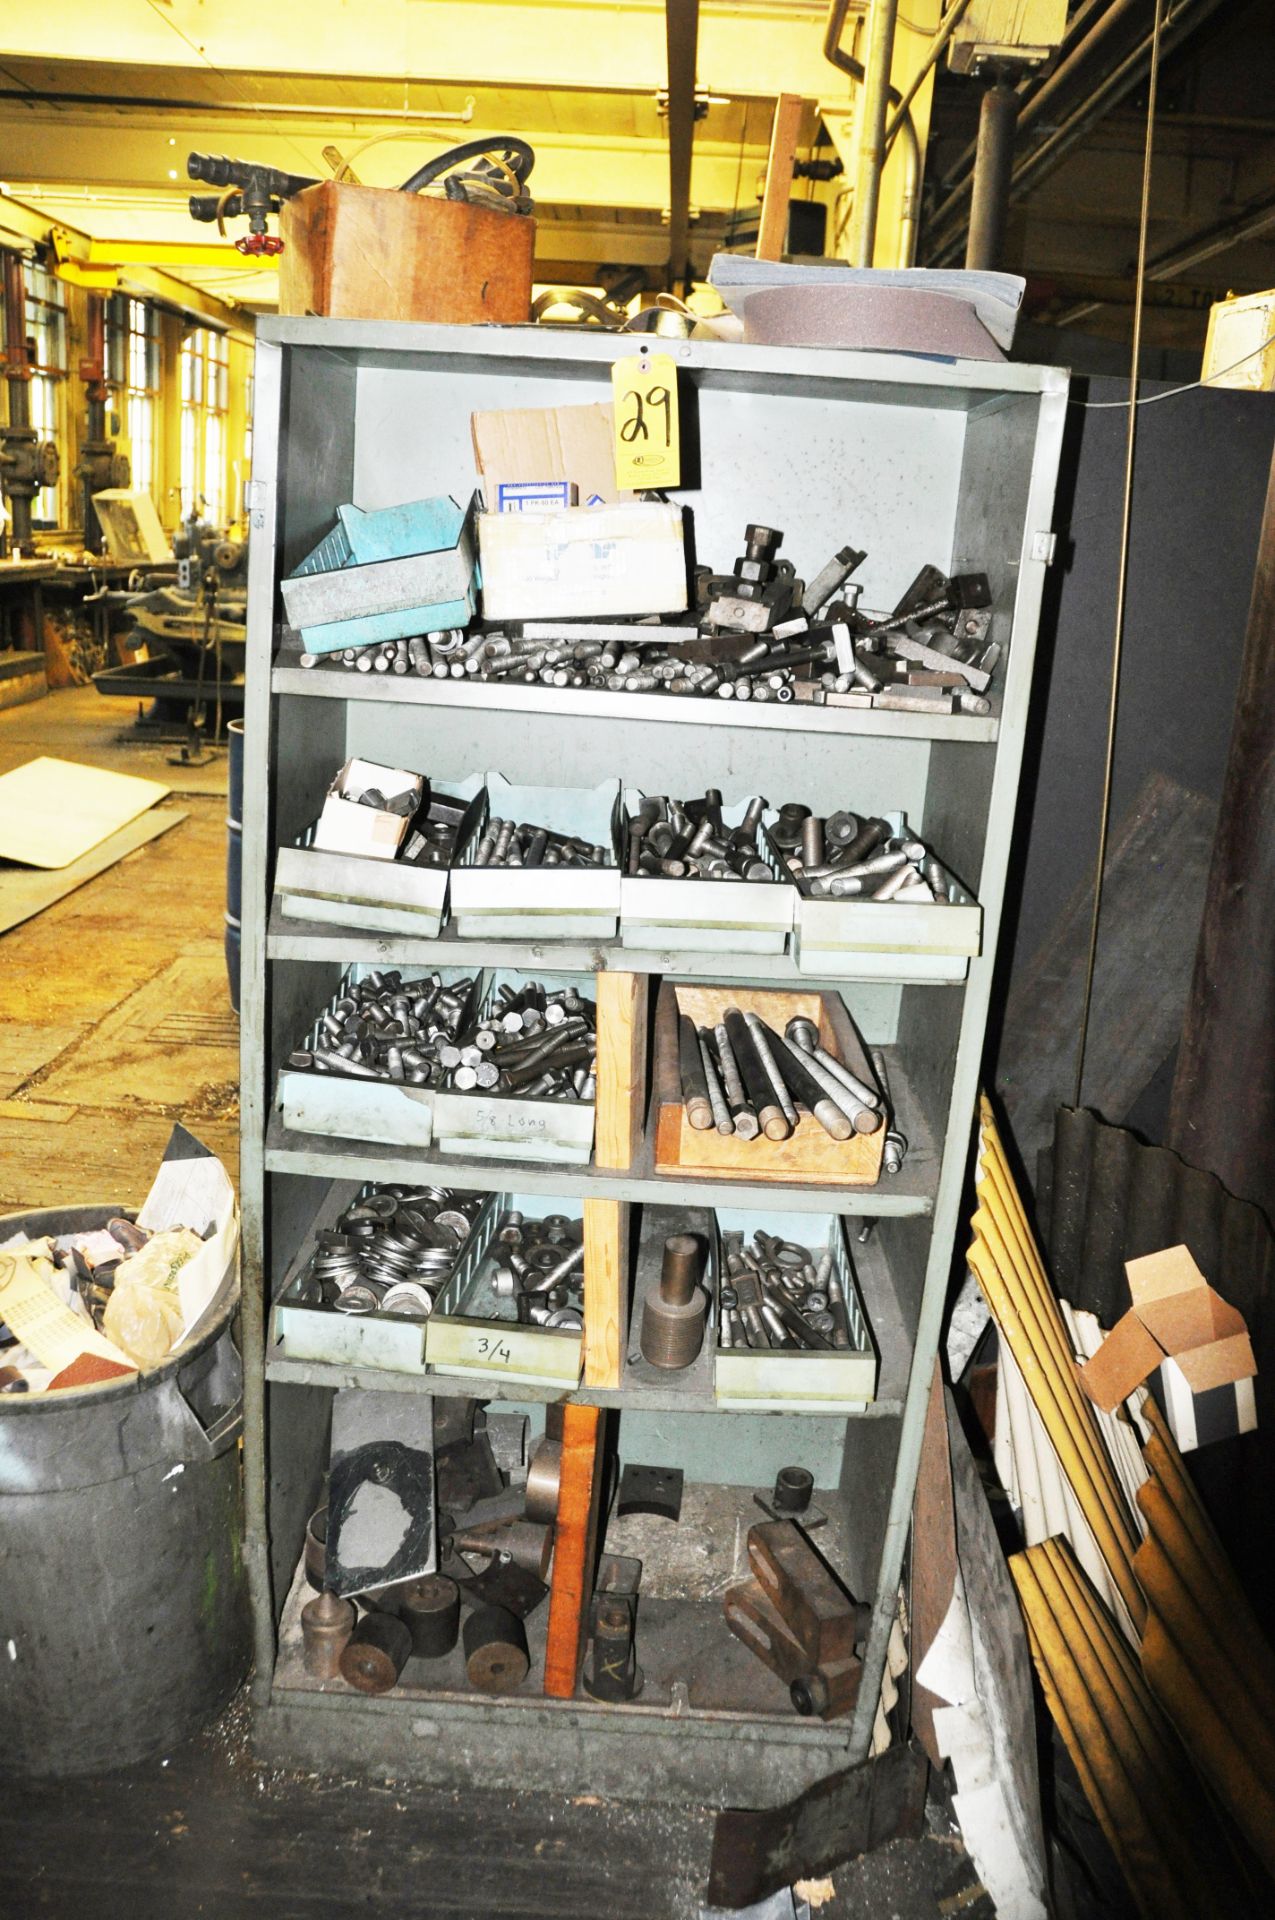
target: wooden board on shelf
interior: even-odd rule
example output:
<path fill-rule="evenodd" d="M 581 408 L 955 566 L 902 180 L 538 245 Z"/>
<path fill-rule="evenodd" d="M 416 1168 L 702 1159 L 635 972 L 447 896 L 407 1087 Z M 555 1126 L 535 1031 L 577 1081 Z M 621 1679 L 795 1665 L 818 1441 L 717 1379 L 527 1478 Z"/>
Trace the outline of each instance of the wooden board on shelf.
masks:
<path fill-rule="evenodd" d="M 682 1101 L 678 1057 L 677 1020 L 682 1012 L 698 1025 L 715 1024 L 730 1005 L 756 1014 L 780 1034 L 792 1017 L 805 1017 L 817 1025 L 822 1046 L 871 1086 L 877 1078 L 853 1023 L 838 997 L 813 991 L 762 990 L 677 984 L 664 982 L 657 1002 L 655 1052 L 655 1171 L 709 1173 L 720 1179 L 770 1179 L 777 1183 L 863 1186 L 876 1184 L 881 1174 L 885 1129 L 834 1141 L 811 1115 L 802 1113 L 797 1129 L 784 1141 L 772 1142 L 760 1136 L 751 1141 L 690 1127 Z"/>

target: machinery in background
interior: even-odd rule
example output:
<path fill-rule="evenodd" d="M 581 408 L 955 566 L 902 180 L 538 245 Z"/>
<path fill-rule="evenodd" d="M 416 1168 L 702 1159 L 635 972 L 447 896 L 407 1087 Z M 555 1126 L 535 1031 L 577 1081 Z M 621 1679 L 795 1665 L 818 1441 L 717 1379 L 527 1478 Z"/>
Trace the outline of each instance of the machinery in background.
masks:
<path fill-rule="evenodd" d="M 74 472 L 82 487 L 82 523 L 85 549 L 97 554 L 107 550 L 107 536 L 97 508 L 97 495 L 129 488 L 131 479 L 131 463 L 107 434 L 107 406 L 109 391 L 106 381 L 105 300 L 101 293 L 88 294 L 86 352 L 80 364 L 80 376 L 86 385 L 86 431 Z"/>
<path fill-rule="evenodd" d="M 0 428 L 0 488 L 9 517 L 8 556 L 29 555 L 32 549 L 32 502 L 42 489 L 57 484 L 60 457 L 52 441 L 42 441 L 30 418 L 30 384 L 32 373 L 26 327 L 25 279 L 21 255 L 6 249 L 0 257 L 5 342 L 4 375 L 8 392 L 8 422 Z"/>
<path fill-rule="evenodd" d="M 137 725 L 145 730 L 183 735 L 189 752 L 220 740 L 227 719 L 243 716 L 248 546 L 191 515 L 175 535 L 176 577 L 142 574 L 139 588 L 109 598 L 132 615 L 133 627 L 121 637 L 121 647 L 139 656 L 130 664 L 103 669 L 92 676 L 100 694 L 138 700 Z"/>

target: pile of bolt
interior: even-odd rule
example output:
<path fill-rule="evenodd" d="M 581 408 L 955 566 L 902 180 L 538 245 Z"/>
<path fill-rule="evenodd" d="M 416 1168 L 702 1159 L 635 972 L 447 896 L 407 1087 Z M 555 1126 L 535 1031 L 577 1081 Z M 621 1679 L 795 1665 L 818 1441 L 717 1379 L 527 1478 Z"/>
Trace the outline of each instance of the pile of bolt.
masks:
<path fill-rule="evenodd" d="M 991 712 L 987 692 L 1001 649 L 989 640 L 991 592 L 985 573 L 950 575 L 927 563 L 889 614 L 873 617 L 859 609 L 860 586 L 848 578 L 868 555 L 846 545 L 806 584 L 779 554 L 781 531 L 752 523 L 745 529 L 745 549 L 729 575 L 695 568 L 693 618 L 664 625 L 658 618 L 600 621 L 536 620 L 517 623 L 521 631 L 452 629 L 332 654 L 301 654 L 302 667 L 342 665 L 360 671 L 460 680 L 470 677 L 568 689 L 592 688 L 612 692 L 666 692 L 672 695 L 975 715 Z"/>
<path fill-rule="evenodd" d="M 454 1091 L 482 1090 L 532 1098 L 540 1097 L 594 1100 L 596 1084 L 596 1006 L 572 987 L 550 991 L 534 980 L 518 990 L 507 984 L 498 988 L 486 1011 L 458 1043 L 443 1048 L 440 1057 Z"/>
<path fill-rule="evenodd" d="M 810 897 L 932 904 L 949 902 L 950 879 L 924 843 L 907 832 L 905 821 L 897 833 L 888 820 L 841 810 L 821 819 L 801 803 L 785 803 L 770 832 L 801 892 Z"/>
<path fill-rule="evenodd" d="M 443 1085 L 444 1069 L 460 1059 L 455 1039 L 466 1025 L 477 977 L 468 977 L 445 987 L 438 973 L 405 983 L 399 971 L 373 971 L 360 981 L 351 981 L 319 1018 L 306 1047 L 290 1054 L 289 1067 L 368 1080 L 394 1081 L 422 1087 Z"/>
<path fill-rule="evenodd" d="M 494 1238 L 498 1261 L 492 1279 L 492 1290 L 499 1299 L 513 1300 L 519 1323 L 579 1331 L 583 1326 L 583 1281 L 584 1251 L 582 1222 L 554 1213 L 538 1221 L 513 1209 L 503 1216 Z"/>
<path fill-rule="evenodd" d="M 727 1006 L 719 1023 L 697 1029 L 687 1016 L 679 1015 L 679 1059 L 682 1097 L 689 1126 L 702 1132 L 714 1127 L 721 1134 L 751 1140 L 761 1135 L 771 1142 L 788 1139 L 800 1123 L 800 1109 L 807 1110 L 831 1138 L 844 1142 L 854 1133 L 872 1134 L 886 1124 L 886 1102 L 880 1090 L 860 1079 L 821 1044 L 814 1022 L 798 1017 L 788 1022 L 783 1039 L 755 1013 Z"/>
<path fill-rule="evenodd" d="M 477 1090 L 533 1097 L 594 1098 L 595 1005 L 568 988 L 552 992 L 533 980 L 519 990 L 507 984 L 497 990 L 485 1014 L 475 1020 L 469 1013 L 477 978 L 469 976 L 445 988 L 437 974 L 405 984 L 398 972 L 374 972 L 348 988 L 320 1017 L 308 1048 L 293 1052 L 290 1067 L 462 1092 Z"/>
<path fill-rule="evenodd" d="M 674 801 L 662 796 L 646 797 L 628 825 L 626 873 L 631 876 L 772 882 L 778 877 L 761 852 L 759 834 L 766 803 L 762 797 L 751 799 L 737 827 L 728 830 L 723 823 L 721 791 L 708 789 L 701 800 Z"/>
<path fill-rule="evenodd" d="M 294 1293 L 300 1304 L 334 1307 L 338 1312 L 357 1315 L 384 1313 L 422 1320 L 430 1317 L 436 1296 L 450 1278 L 469 1237 L 484 1196 L 441 1188 L 391 1185 L 369 1189 L 339 1216 L 335 1228 L 318 1232 L 311 1260 Z"/>
<path fill-rule="evenodd" d="M 853 1343 L 842 1281 L 834 1271 L 834 1253 L 830 1246 L 817 1255 L 807 1246 L 756 1230 L 751 1247 L 745 1244 L 743 1231 L 725 1231 L 722 1235 L 723 1272 L 719 1292 L 719 1346 L 723 1348 L 847 1350 Z"/>
<path fill-rule="evenodd" d="M 614 862 L 608 848 L 591 843 L 582 837 L 535 824 L 518 823 L 493 817 L 488 820 L 477 845 L 473 864 L 478 867 L 559 867 L 582 868 L 612 866 Z"/>

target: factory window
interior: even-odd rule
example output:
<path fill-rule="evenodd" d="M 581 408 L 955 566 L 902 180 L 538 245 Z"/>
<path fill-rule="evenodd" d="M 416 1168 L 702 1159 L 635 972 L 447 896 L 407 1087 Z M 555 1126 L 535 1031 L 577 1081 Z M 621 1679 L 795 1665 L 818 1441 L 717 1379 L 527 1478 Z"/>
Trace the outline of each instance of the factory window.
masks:
<path fill-rule="evenodd" d="M 114 294 L 107 306 L 107 382 L 115 390 L 117 410 L 123 415 L 123 430 L 129 444 L 133 487 L 156 494 L 155 448 L 159 387 L 159 329 L 157 312 L 148 302 Z"/>
<path fill-rule="evenodd" d="M 28 260 L 24 264 L 27 345 L 33 374 L 30 384 L 30 419 L 40 438 L 63 447 L 63 386 L 66 370 L 66 302 L 64 289 L 52 273 Z M 56 485 L 39 490 L 32 503 L 32 520 L 35 527 L 56 528 L 66 524 L 62 510 L 66 480 L 64 456 L 62 476 Z"/>
<path fill-rule="evenodd" d="M 195 328 L 186 336 L 181 349 L 181 503 L 183 519 L 193 512 L 214 525 L 222 524 L 226 459 L 226 419 L 228 400 L 227 343 L 225 337 L 204 328 Z"/>

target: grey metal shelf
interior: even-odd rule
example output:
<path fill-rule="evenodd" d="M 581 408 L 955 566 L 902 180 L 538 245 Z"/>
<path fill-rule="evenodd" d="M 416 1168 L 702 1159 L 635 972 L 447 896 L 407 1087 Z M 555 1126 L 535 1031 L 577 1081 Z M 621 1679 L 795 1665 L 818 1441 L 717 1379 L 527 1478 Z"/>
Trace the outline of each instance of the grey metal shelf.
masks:
<path fill-rule="evenodd" d="M 561 1388 L 509 1381 L 490 1374 L 447 1375 L 428 1370 L 415 1375 L 371 1368 L 354 1368 L 339 1363 L 290 1359 L 277 1342 L 267 1348 L 267 1378 L 278 1383 L 401 1393 L 416 1390 L 438 1397 L 474 1397 L 524 1403 L 551 1402 L 562 1398 Z M 705 1413 L 731 1420 L 755 1417 L 755 1411 L 719 1402 L 711 1394 L 691 1395 L 641 1385 L 612 1390 L 581 1387 L 570 1396 L 583 1404 L 613 1409 L 658 1413 Z M 784 1417 L 896 1418 L 903 1410 L 902 1392 L 866 1403 L 847 1403 L 838 1408 L 805 1409 L 798 1401 L 783 1409 Z"/>
<path fill-rule="evenodd" d="M 751 984 L 794 989 L 837 991 L 849 984 L 882 984 L 882 975 L 876 971 L 825 977 L 799 972 L 793 955 L 739 954 L 625 948 L 616 940 L 594 943 L 543 941 L 537 943 L 460 939 L 450 925 L 436 938 L 344 928 L 284 916 L 276 903 L 271 909 L 267 934 L 267 959 L 337 963 L 369 962 L 378 966 L 422 966 L 526 969 L 530 963 L 558 973 L 616 971 L 670 977 L 677 980 Z M 932 981 L 911 973 L 908 954 L 894 956 L 887 983 L 932 986 L 945 994 L 961 988 L 962 982 Z"/>
<path fill-rule="evenodd" d="M 655 722 L 751 732 L 772 731 L 794 734 L 960 742 L 973 745 L 994 743 L 1000 724 L 996 714 L 982 717 L 833 707 L 802 703 L 764 703 L 583 689 L 575 690 L 470 678 L 448 681 L 361 673 L 341 668 L 303 668 L 287 664 L 288 656 L 281 653 L 271 675 L 272 690 L 278 694 L 412 707 L 493 711 L 588 719 L 613 718 L 644 725 Z"/>
<path fill-rule="evenodd" d="M 924 1215 L 932 1212 L 939 1174 L 938 1161 L 918 1118 L 913 1124 L 916 1136 L 900 1174 L 872 1186 L 785 1185 L 780 1181 L 720 1179 L 655 1171 L 648 1141 L 633 1169 L 624 1172 L 572 1164 L 555 1165 L 403 1149 L 387 1145 L 298 1133 L 286 1127 L 273 1115 L 266 1136 L 266 1171 L 333 1179 L 413 1182 L 423 1180 L 467 1190 L 488 1190 L 501 1181 L 526 1192 L 673 1205 L 783 1209 L 787 1211 L 889 1218 Z"/>
<path fill-rule="evenodd" d="M 606 402 L 619 341 L 558 330 L 270 319 L 257 330 L 248 626 L 245 821 L 267 825 L 244 838 L 243 1113 L 246 1549 L 254 1589 L 260 1746 L 279 1760 L 363 1758 L 401 1775 L 468 1780 L 477 1743 L 499 1728 L 501 1765 L 515 1778 L 537 1766 L 563 1785 L 641 1794 L 639 1782 L 716 1783 L 734 1804 L 772 1804 L 868 1750 L 908 1540 L 924 1420 L 958 1236 L 1029 705 L 1067 390 L 1063 371 L 1017 364 L 699 342 L 668 342 L 696 419 L 701 486 L 687 493 L 699 555 L 727 562 L 749 520 L 785 528 L 784 550 L 805 578 L 849 538 L 869 553 L 860 574 L 866 605 L 894 605 L 923 562 L 989 573 L 994 634 L 1004 648 L 986 719 L 368 675 L 299 665 L 280 637 L 278 582 L 328 530 L 342 500 L 372 508 L 468 486 L 474 409 Z M 669 1673 L 692 1677 L 667 1708 L 478 1699 L 442 1684 L 369 1703 L 298 1680 L 292 1614 L 280 1646 L 271 1591 L 288 1595 L 324 1463 L 331 1389 L 401 1390 L 410 1377 L 289 1360 L 268 1337 L 266 1272 L 285 1273 L 314 1218 L 321 1180 L 418 1179 L 427 1171 L 442 1184 L 658 1202 L 880 1217 L 859 1277 L 882 1365 L 873 1406 L 796 1424 L 649 1381 L 582 1394 L 620 1412 L 620 1433 L 747 1505 L 776 1446 L 807 1454 L 846 1520 L 835 1563 L 874 1609 L 854 1719 L 813 1729 L 756 1692 L 758 1663 L 722 1636 L 718 1597 L 654 1634 Z M 272 1111 L 267 1062 L 291 1045 L 314 996 L 304 961 L 335 969 L 357 957 L 388 965 L 455 962 L 562 971 L 615 970 L 774 985 L 843 987 L 865 1034 L 885 1047 L 910 1153 L 900 1177 L 871 1188 L 797 1187 L 654 1174 L 648 1141 L 629 1172 L 496 1162 L 289 1134 Z M 314 821 L 334 765 L 352 752 L 418 766 L 444 784 L 486 767 L 535 767 L 542 781 L 586 785 L 606 778 L 674 793 L 683 779 L 836 806 L 899 807 L 982 904 L 983 949 L 956 990 L 923 992 L 903 961 L 884 980 L 815 982 L 786 958 L 626 952 L 617 946 L 425 941 L 287 921 L 269 911 L 270 847 L 292 841 Z M 536 1401 L 542 1393 L 519 1382 L 424 1374 L 420 1391 Z M 742 1692 L 696 1707 L 694 1679 L 723 1660 L 743 1660 Z M 275 1423 L 266 1455 L 266 1379 Z"/>

